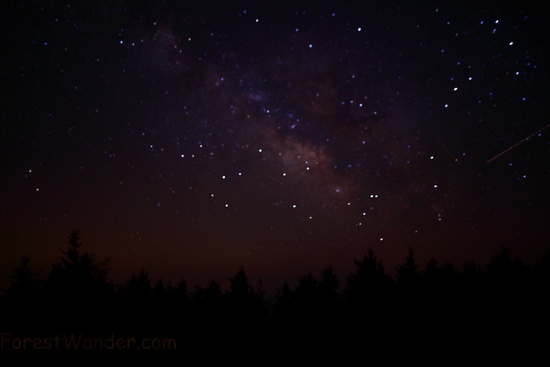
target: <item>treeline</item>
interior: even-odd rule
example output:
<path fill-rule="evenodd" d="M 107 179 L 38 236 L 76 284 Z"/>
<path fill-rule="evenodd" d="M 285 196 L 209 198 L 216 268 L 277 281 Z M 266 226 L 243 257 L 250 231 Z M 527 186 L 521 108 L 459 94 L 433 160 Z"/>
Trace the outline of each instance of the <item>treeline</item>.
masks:
<path fill-rule="evenodd" d="M 61 257 L 47 275 L 33 269 L 28 258 L 23 258 L 19 267 L 12 270 L 9 287 L 0 298 L 0 332 L 38 335 L 57 333 L 84 333 L 99 335 L 115 333 L 132 336 L 162 335 L 180 338 L 186 342 L 207 343 L 229 341 L 237 335 L 247 335 L 250 340 L 260 344 L 262 338 L 284 338 L 288 340 L 336 340 L 345 335 L 358 335 L 367 340 L 399 340 L 418 337 L 420 329 L 436 338 L 456 336 L 468 329 L 471 338 L 504 337 L 526 335 L 548 326 L 550 303 L 550 254 L 546 253 L 538 264 L 530 266 L 511 256 L 507 248 L 502 248 L 485 267 L 470 263 L 458 268 L 449 263 L 440 264 L 432 259 L 421 269 L 411 249 L 393 278 L 387 273 L 381 261 L 372 250 L 355 261 L 355 271 L 341 280 L 330 266 L 318 274 L 308 273 L 301 277 L 295 287 L 283 283 L 273 299 L 268 299 L 261 288 L 253 286 L 242 267 L 230 279 L 229 288 L 224 291 L 215 279 L 206 286 L 189 287 L 183 279 L 175 284 L 152 280 L 143 268 L 118 287 L 108 280 L 108 262 L 99 261 L 83 248 L 78 231 L 73 231 L 68 239 L 68 247 L 61 250 Z"/>

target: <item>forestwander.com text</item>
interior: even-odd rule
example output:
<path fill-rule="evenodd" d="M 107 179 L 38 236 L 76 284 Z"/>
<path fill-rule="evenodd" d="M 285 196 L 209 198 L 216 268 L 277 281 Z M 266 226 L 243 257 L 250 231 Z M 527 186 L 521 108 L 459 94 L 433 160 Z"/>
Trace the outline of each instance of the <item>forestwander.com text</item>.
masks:
<path fill-rule="evenodd" d="M 176 350 L 176 342 L 175 338 L 162 338 L 158 337 L 150 338 L 123 337 L 117 336 L 113 333 L 107 337 L 92 337 L 81 334 L 59 334 L 49 337 L 24 337 L 16 336 L 10 333 L 2 333 L 0 337 L 0 351 L 7 351 L 30 350 Z"/>

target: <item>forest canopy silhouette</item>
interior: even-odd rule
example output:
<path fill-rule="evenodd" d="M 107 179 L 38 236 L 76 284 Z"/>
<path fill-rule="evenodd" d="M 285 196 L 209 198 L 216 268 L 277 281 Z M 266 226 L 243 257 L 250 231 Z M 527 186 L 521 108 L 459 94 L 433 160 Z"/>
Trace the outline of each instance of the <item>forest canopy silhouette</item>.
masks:
<path fill-rule="evenodd" d="M 412 247 L 392 278 L 387 272 L 382 262 L 371 249 L 362 258 L 354 260 L 356 271 L 341 277 L 329 265 L 318 274 L 305 273 L 294 288 L 287 282 L 282 284 L 273 298 L 267 297 L 261 286 L 252 285 L 243 266 L 230 276 L 228 289 L 224 290 L 214 278 L 205 286 L 189 286 L 183 278 L 175 284 L 151 278 L 146 268 L 142 268 L 121 284 L 114 284 L 109 278 L 108 260 L 100 261 L 86 250 L 78 231 L 74 230 L 68 237 L 67 247 L 60 249 L 60 257 L 47 273 L 33 268 L 30 257 L 22 257 L 20 265 L 12 270 L 9 286 L 0 297 L 1 313 L 0 332 L 37 336 L 54 333 L 84 333 L 102 335 L 115 332 L 121 335 L 170 335 L 190 343 L 230 342 L 237 335 L 259 343 L 259 336 L 291 340 L 315 340 L 315 344 L 342 339 L 346 335 L 358 335 L 365 340 L 402 340 L 415 337 L 419 330 L 429 331 L 435 339 L 467 331 L 471 338 L 499 337 L 504 338 L 532 335 L 533 330 L 547 327 L 550 292 L 550 253 L 545 253 L 537 264 L 527 265 L 512 256 L 507 248 L 501 248 L 486 265 L 468 263 L 459 268 L 448 262 L 441 264 L 432 258 L 423 268 L 416 262 Z"/>

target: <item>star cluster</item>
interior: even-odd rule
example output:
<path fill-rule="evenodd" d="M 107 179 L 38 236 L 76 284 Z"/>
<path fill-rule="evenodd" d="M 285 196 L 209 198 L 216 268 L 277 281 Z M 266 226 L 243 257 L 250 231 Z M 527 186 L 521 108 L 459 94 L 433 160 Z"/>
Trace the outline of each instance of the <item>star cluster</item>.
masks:
<path fill-rule="evenodd" d="M 143 265 L 162 278 L 185 277 L 200 284 L 212 277 L 225 278 L 241 265 L 270 286 L 331 264 L 343 275 L 350 271 L 354 259 L 371 247 L 392 267 L 403 258 L 411 245 L 425 261 L 429 256 L 457 262 L 486 258 L 500 245 L 510 246 L 520 255 L 534 260 L 548 243 L 548 167 L 548 38 L 544 23 L 550 14 L 545 4 L 529 1 L 516 5 L 433 2 L 294 2 L 290 4 L 246 1 L 230 2 L 109 3 L 81 2 L 38 3 L 8 1 L 1 6 L 4 19 L 2 85 L 0 236 L 3 269 L 26 253 L 47 264 L 71 228 L 78 228 L 95 252 L 111 257 L 114 276 L 123 278 Z"/>

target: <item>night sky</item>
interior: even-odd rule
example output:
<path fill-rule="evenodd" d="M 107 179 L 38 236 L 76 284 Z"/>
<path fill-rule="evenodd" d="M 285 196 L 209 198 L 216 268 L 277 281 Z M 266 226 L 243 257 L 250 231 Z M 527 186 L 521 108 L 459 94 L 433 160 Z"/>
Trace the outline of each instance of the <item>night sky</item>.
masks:
<path fill-rule="evenodd" d="M 431 257 L 460 266 L 469 261 L 484 265 L 503 245 L 527 263 L 536 262 L 549 247 L 549 180 L 550 105 L 548 3 L 543 1 L 494 2 L 400 1 L 3 1 L 1 42 L 0 209 L 0 285 L 6 285 L 9 273 L 25 254 L 31 257 L 31 266 L 49 271 L 72 229 L 79 229 L 85 248 L 100 259 L 110 257 L 110 277 L 119 284 L 145 266 L 152 278 L 175 282 L 182 276 L 190 285 L 205 285 L 214 278 L 224 287 L 242 264 L 254 285 L 261 279 L 264 289 L 274 291 L 287 279 L 291 285 L 309 270 L 317 276 L 322 268 L 332 265 L 342 282 L 355 268 L 353 261 L 372 248 L 390 274 L 404 260 L 411 246 L 420 265 Z"/>

